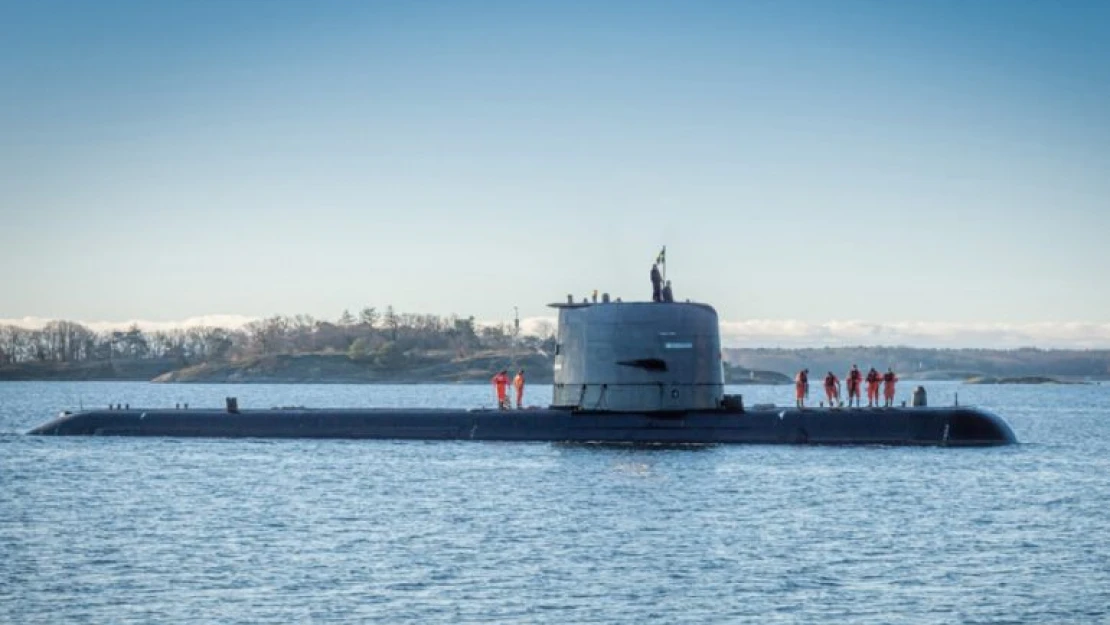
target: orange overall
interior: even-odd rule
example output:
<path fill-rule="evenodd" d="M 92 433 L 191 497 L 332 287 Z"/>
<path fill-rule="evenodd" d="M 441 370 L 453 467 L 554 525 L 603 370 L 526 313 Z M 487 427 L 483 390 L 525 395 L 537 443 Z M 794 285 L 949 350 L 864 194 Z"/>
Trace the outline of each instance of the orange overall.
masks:
<path fill-rule="evenodd" d="M 879 390 L 881 378 L 877 371 L 872 370 L 868 373 L 866 378 L 867 386 L 867 393 L 869 405 L 879 405 Z"/>
<path fill-rule="evenodd" d="M 839 384 L 839 380 L 834 374 L 828 374 L 825 379 L 825 390 L 828 402 L 830 407 L 835 406 L 838 401 L 840 396 Z"/>
<path fill-rule="evenodd" d="M 496 375 L 491 379 L 495 387 L 499 408 L 505 407 L 507 400 L 507 390 L 509 383 L 509 379 L 506 373 L 502 372 Z"/>
<path fill-rule="evenodd" d="M 516 392 L 516 408 L 522 408 L 522 398 L 524 389 L 525 381 L 523 373 L 517 373 L 513 380 L 513 386 Z"/>
<path fill-rule="evenodd" d="M 854 397 L 857 405 L 859 405 L 861 380 L 862 376 L 861 372 L 857 368 L 850 371 L 847 377 L 847 387 L 849 398 L 849 404 L 850 406 Z"/>
<path fill-rule="evenodd" d="M 895 395 L 895 387 L 897 380 L 897 376 L 892 371 L 888 371 L 883 377 L 884 385 L 884 398 L 887 406 L 892 406 Z"/>
<path fill-rule="evenodd" d="M 808 373 L 804 370 L 798 372 L 795 379 L 796 391 L 796 405 L 801 406 L 804 404 L 804 400 L 808 394 Z"/>

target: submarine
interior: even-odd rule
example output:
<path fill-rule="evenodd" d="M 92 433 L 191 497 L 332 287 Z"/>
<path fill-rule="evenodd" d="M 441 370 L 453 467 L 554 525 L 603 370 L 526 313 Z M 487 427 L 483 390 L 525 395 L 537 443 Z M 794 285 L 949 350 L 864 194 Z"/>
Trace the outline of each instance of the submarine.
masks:
<path fill-rule="evenodd" d="M 576 303 L 569 296 L 566 303 L 550 304 L 559 311 L 552 402 L 548 407 L 523 409 L 303 408 L 240 409 L 235 398 L 227 398 L 224 409 L 133 408 L 68 412 L 27 432 L 31 435 L 78 436 L 226 437 L 521 441 L 650 445 L 741 444 L 991 446 L 1017 443 L 1013 430 L 1002 418 L 986 410 L 966 406 L 938 407 L 924 405 L 924 393 L 914 393 L 914 405 L 883 408 L 745 406 L 742 396 L 725 394 L 718 316 L 712 305 L 693 302 L 633 302 L 609 301 Z"/>

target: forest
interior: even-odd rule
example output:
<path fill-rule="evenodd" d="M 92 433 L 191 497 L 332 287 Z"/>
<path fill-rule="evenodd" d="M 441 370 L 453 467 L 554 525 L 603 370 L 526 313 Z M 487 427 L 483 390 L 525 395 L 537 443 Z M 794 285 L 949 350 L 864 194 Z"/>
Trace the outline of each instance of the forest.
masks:
<path fill-rule="evenodd" d="M 383 368 L 403 366 L 408 359 L 431 353 L 462 359 L 476 352 L 492 350 L 554 351 L 554 326 L 540 324 L 538 335 L 522 335 L 518 328 L 500 324 L 479 324 L 471 317 L 399 313 L 388 305 L 383 311 L 368 306 L 355 315 L 345 310 L 335 321 L 316 319 L 308 315 L 276 316 L 251 322 L 240 328 L 203 327 L 149 332 L 135 326 L 123 331 L 96 332 L 79 323 L 59 320 L 34 329 L 10 325 L 0 326 L 0 366 L 36 363 L 81 363 L 148 360 L 173 362 L 180 366 L 213 362 L 231 362 L 256 357 L 283 354 L 341 354 L 353 361 Z"/>

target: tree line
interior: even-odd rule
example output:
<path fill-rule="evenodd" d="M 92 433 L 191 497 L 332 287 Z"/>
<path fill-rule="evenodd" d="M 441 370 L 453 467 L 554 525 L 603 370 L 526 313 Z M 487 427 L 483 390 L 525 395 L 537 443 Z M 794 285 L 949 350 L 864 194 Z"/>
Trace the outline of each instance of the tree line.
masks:
<path fill-rule="evenodd" d="M 387 364 L 413 351 L 448 351 L 461 358 L 476 351 L 512 348 L 554 350 L 554 328 L 542 323 L 536 335 L 525 335 L 505 324 L 476 324 L 474 317 L 445 316 L 396 312 L 391 305 L 380 311 L 375 307 L 365 307 L 355 315 L 346 310 L 335 320 L 317 319 L 309 315 L 275 316 L 251 322 L 240 328 L 204 327 L 158 331 L 144 331 L 136 325 L 126 330 L 97 332 L 77 322 L 56 320 L 34 329 L 10 325 L 0 326 L 0 364 L 40 362 L 71 363 L 98 361 L 148 359 L 174 359 L 183 364 L 226 361 L 266 355 L 315 353 L 345 353 L 353 360 Z"/>

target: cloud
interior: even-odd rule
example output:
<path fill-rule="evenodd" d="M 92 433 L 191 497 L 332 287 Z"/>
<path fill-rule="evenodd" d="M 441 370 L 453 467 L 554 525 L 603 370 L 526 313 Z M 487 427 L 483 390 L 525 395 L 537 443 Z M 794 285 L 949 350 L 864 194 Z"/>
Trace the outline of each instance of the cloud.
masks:
<path fill-rule="evenodd" d="M 1110 349 L 1110 323 L 1070 322 L 1002 323 L 982 322 L 964 323 L 919 321 L 873 322 L 854 320 L 834 320 L 822 322 L 773 319 L 755 319 L 740 321 L 720 321 L 722 345 L 726 347 L 801 347 L 898 345 L 902 346 L 948 348 L 1012 348 L 1029 347 L 1075 349 Z M 546 324 L 553 330 L 558 320 L 554 317 L 534 317 L 521 320 L 521 330 L 527 334 L 537 334 Z"/>
<path fill-rule="evenodd" d="M 177 321 L 159 321 L 139 320 L 115 321 L 85 321 L 77 322 L 93 331 L 100 332 L 119 330 L 125 330 L 135 325 L 144 331 L 165 331 L 175 329 L 185 329 L 197 327 L 219 327 L 231 329 L 240 328 L 258 318 L 231 314 L 215 314 L 192 317 Z M 16 319 L 0 319 L 0 326 L 9 325 L 32 329 L 41 328 L 53 320 L 37 317 L 25 317 Z"/>
<path fill-rule="evenodd" d="M 1110 349 L 1110 323 L 1071 322 L 1003 323 L 980 322 L 966 323 L 918 321 L 874 322 L 854 320 L 835 320 L 820 322 L 773 319 L 755 319 L 740 321 L 720 321 L 720 327 L 723 347 L 799 347 L 899 345 L 903 346 L 949 348 L 1011 348 L 1028 347 L 1078 349 Z M 539 334 L 546 327 L 553 331 L 558 320 L 554 317 L 533 317 L 521 319 L 521 331 L 526 334 Z"/>
<path fill-rule="evenodd" d="M 900 345 L 919 347 L 1014 348 L 1025 347 L 1088 349 L 1110 349 L 1110 323 L 1069 322 L 1001 323 L 980 322 L 964 323 L 916 321 L 884 322 L 847 321 L 807 322 L 794 320 L 721 321 L 722 343 L 728 347 L 795 347 Z"/>
<path fill-rule="evenodd" d="M 530 317 L 521 319 L 521 332 L 525 334 L 534 335 L 549 335 L 554 333 L 557 328 L 557 317 Z"/>

